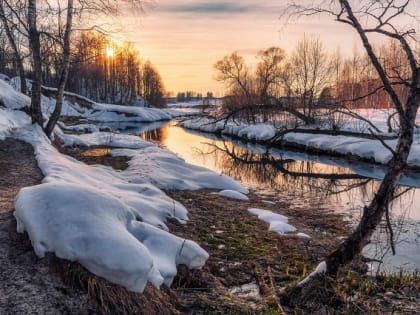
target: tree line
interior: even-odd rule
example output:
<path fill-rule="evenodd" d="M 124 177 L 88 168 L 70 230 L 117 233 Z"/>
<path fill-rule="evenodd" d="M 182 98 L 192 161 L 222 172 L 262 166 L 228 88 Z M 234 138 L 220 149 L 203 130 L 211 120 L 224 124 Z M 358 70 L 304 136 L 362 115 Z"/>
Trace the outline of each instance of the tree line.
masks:
<path fill-rule="evenodd" d="M 325 115 L 325 108 L 336 109 L 344 108 L 348 109 L 363 108 L 393 108 L 393 103 L 389 95 L 383 87 L 382 80 L 376 72 L 368 55 L 353 52 L 353 56 L 344 58 L 338 49 L 335 53 L 328 53 L 322 41 L 316 37 L 305 37 L 298 42 L 293 52 L 287 55 L 283 49 L 278 47 L 271 47 L 265 50 L 261 50 L 257 55 L 257 64 L 253 66 L 246 64 L 245 59 L 235 51 L 213 64 L 217 74 L 216 79 L 224 83 L 226 88 L 226 96 L 223 104 L 225 112 L 231 112 L 242 110 L 242 114 L 249 120 L 255 120 L 255 115 L 265 116 L 269 110 L 275 108 L 288 112 L 307 123 L 313 122 L 321 110 Z M 409 89 L 403 84 L 399 83 L 401 78 L 409 77 L 409 64 L 396 40 L 391 39 L 381 46 L 374 48 L 378 55 L 378 59 L 381 65 L 391 75 L 391 81 L 398 96 L 403 100 L 407 98 Z"/>
<path fill-rule="evenodd" d="M 0 29 L 0 71 L 10 76 L 20 76 L 20 92 L 31 94 L 31 113 L 33 120 L 43 126 L 43 119 L 40 107 L 41 84 L 56 88 L 57 109 L 52 116 L 51 124 L 44 126 L 49 135 L 61 109 L 65 89 L 91 98 L 95 101 L 129 105 L 142 103 L 163 106 L 165 90 L 162 80 L 156 68 L 150 61 L 144 61 L 139 58 L 139 52 L 129 43 L 118 45 L 112 42 L 105 34 L 101 27 L 95 24 L 90 25 L 88 21 L 95 21 L 99 15 L 118 15 L 122 8 L 129 6 L 135 10 L 142 10 L 143 0 L 123 0 L 115 2 L 104 0 L 55 1 L 43 0 L 0 0 L 0 18 L 2 27 Z M 30 79 L 31 84 L 27 86 L 26 78 Z"/>
<path fill-rule="evenodd" d="M 148 60 L 144 61 L 140 59 L 140 54 L 133 44 L 129 42 L 119 45 L 112 41 L 106 36 L 102 34 L 94 32 L 81 32 L 75 37 L 73 46 L 72 57 L 69 72 L 69 77 L 66 89 L 73 92 L 83 95 L 97 101 L 115 104 L 133 105 L 136 104 L 141 105 L 163 107 L 165 104 L 165 88 L 161 77 L 155 66 Z M 147 104 L 142 104 L 144 100 Z M 140 95 L 143 100 L 139 99 Z"/>

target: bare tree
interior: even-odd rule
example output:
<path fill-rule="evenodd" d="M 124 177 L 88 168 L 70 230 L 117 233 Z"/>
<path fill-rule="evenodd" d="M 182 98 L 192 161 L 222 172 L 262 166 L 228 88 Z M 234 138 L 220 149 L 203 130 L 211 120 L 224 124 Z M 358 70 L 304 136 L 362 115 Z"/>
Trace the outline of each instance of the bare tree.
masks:
<path fill-rule="evenodd" d="M 283 49 L 276 47 L 270 47 L 269 49 L 263 50 L 258 53 L 258 57 L 260 60 L 257 65 L 256 73 L 257 83 L 259 85 L 258 89 L 261 100 L 263 104 L 267 104 L 269 100 L 269 95 L 276 95 L 276 90 L 280 83 L 283 72 L 282 62 L 285 58 L 285 53 Z"/>
<path fill-rule="evenodd" d="M 15 23 L 13 15 L 16 15 L 16 10 L 14 10 L 6 0 L 0 0 L 0 18 L 2 22 L 3 27 L 7 37 L 10 45 L 12 49 L 18 72 L 20 79 L 20 92 L 26 94 L 27 90 L 27 87 L 23 62 L 23 59 L 19 50 L 14 33 L 13 26 Z M 9 11 L 9 14 L 6 13 Z"/>
<path fill-rule="evenodd" d="M 62 58 L 62 67 L 59 82 L 57 89 L 56 102 L 54 110 L 49 119 L 47 124 L 45 128 L 45 133 L 49 138 L 58 120 L 61 113 L 63 103 L 64 95 L 64 91 L 68 76 L 69 71 L 70 59 L 70 48 L 72 27 L 73 13 L 73 0 L 67 0 L 67 14 L 63 41 Z"/>
<path fill-rule="evenodd" d="M 327 86 L 331 78 L 332 67 L 331 67 L 326 53 L 322 43 L 319 38 L 308 38 L 305 36 L 298 44 L 292 56 L 291 60 L 293 75 L 292 88 L 301 100 L 301 105 L 303 108 L 303 112 L 309 117 L 313 117 L 313 111 L 316 98 L 320 95 L 321 91 Z"/>
<path fill-rule="evenodd" d="M 216 78 L 216 80 L 227 83 L 230 88 L 238 87 L 249 99 L 250 97 L 250 76 L 248 67 L 246 66 L 244 58 L 237 53 L 238 52 L 234 52 L 230 55 L 225 57 L 214 64 L 214 68 L 218 71 Z"/>
<path fill-rule="evenodd" d="M 416 15 L 410 12 L 414 1 L 383 0 L 375 1 L 371 0 L 361 1 L 335 0 L 333 1 L 321 1 L 319 6 L 309 8 L 296 3 L 289 7 L 293 15 L 310 15 L 324 13 L 331 15 L 338 21 L 347 25 L 354 29 L 358 35 L 369 58 L 383 85 L 383 89 L 387 92 L 398 114 L 400 124 L 399 137 L 395 149 L 387 147 L 392 153 L 392 157 L 388 164 L 388 170 L 373 200 L 364 208 L 362 218 L 354 231 L 342 244 L 325 259 L 325 272 L 334 277 L 339 267 L 353 260 L 367 243 L 370 237 L 386 212 L 389 204 L 392 199 L 400 177 L 407 165 L 407 161 L 412 143 L 416 116 L 420 102 L 420 73 L 419 62 L 413 48 L 417 39 L 414 28 L 405 29 L 398 24 L 398 20 L 405 17 L 412 18 Z M 378 54 L 374 49 L 368 35 L 373 33 L 378 34 L 397 41 L 404 53 L 404 57 L 409 65 L 409 75 L 405 78 L 398 78 L 398 82 L 408 88 L 408 96 L 404 101 L 395 90 L 395 76 L 390 74 L 378 58 Z M 306 284 L 316 277 L 309 277 Z M 414 18 L 414 22 L 418 24 L 418 20 Z M 290 290 L 295 293 L 295 287 Z"/>

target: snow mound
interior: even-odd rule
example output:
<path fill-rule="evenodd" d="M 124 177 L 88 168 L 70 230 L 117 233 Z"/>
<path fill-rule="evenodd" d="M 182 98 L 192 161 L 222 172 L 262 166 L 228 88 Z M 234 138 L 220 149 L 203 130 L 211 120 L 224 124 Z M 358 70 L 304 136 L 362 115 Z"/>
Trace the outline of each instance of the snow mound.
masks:
<path fill-rule="evenodd" d="M 201 268 L 209 255 L 194 242 L 181 239 L 167 232 L 165 221 L 170 217 L 182 222 L 188 219 L 186 210 L 181 204 L 170 198 L 155 186 L 145 180 L 131 183 L 119 172 L 107 167 L 99 165 L 90 166 L 60 153 L 53 147 L 38 126 L 30 125 L 17 131 L 16 136 L 32 144 L 34 147 L 39 166 L 45 176 L 42 184 L 21 190 L 16 198 L 15 214 L 20 232 L 27 231 L 37 255 L 41 257 L 47 252 L 55 252 L 59 257 L 78 261 L 92 272 L 137 293 L 141 292 L 148 280 L 157 287 L 162 283 L 170 284 L 176 274 L 176 265 L 185 264 L 191 268 Z"/>
<path fill-rule="evenodd" d="M 295 227 L 287 223 L 288 222 L 288 218 L 287 217 L 280 214 L 274 213 L 272 211 L 256 208 L 249 208 L 248 211 L 252 214 L 256 215 L 261 220 L 265 222 L 269 223 L 269 231 L 271 231 L 276 232 L 280 234 L 284 234 L 297 231 Z"/>
<path fill-rule="evenodd" d="M 42 258 L 48 252 L 53 252 L 61 258 L 79 262 L 92 272 L 110 281 L 124 286 L 130 291 L 142 292 L 148 280 L 158 288 L 164 281 L 169 286 L 176 274 L 176 265 L 181 263 L 193 268 L 201 268 L 208 257 L 207 253 L 192 241 L 186 241 L 154 227 L 146 223 L 135 221 L 136 215 L 130 208 L 119 199 L 95 189 L 86 187 L 82 189 L 74 184 L 59 183 L 61 184 L 50 183 L 22 189 L 17 196 L 15 216 L 18 224 L 17 231 L 22 233 L 26 230 L 30 236 L 32 244 L 37 255 Z"/>
<path fill-rule="evenodd" d="M 218 193 L 218 194 L 223 197 L 230 198 L 228 199 L 233 199 L 243 201 L 248 201 L 249 199 L 248 197 L 240 192 L 233 190 L 223 190 Z"/>
<path fill-rule="evenodd" d="M 0 140 L 4 140 L 6 137 L 10 135 L 12 131 L 16 128 L 18 128 L 31 123 L 30 119 L 25 113 L 18 111 L 8 109 L 4 109 L 0 108 Z"/>
<path fill-rule="evenodd" d="M 128 168 L 121 173 L 131 182 L 134 183 L 141 182 L 145 180 L 162 189 L 193 190 L 208 188 L 213 189 L 230 189 L 237 190 L 244 193 L 248 193 L 248 190 L 234 180 L 227 176 L 216 173 L 206 168 L 187 163 L 181 158 L 169 151 L 152 145 L 141 150 L 117 149 L 111 151 L 111 155 L 116 156 L 124 156 L 131 157 Z"/>
<path fill-rule="evenodd" d="M 12 109 L 20 109 L 24 107 L 29 107 L 30 103 L 30 98 L 23 94 L 17 91 L 8 83 L 6 81 L 0 80 L 0 99 L 4 105 L 6 107 Z"/>

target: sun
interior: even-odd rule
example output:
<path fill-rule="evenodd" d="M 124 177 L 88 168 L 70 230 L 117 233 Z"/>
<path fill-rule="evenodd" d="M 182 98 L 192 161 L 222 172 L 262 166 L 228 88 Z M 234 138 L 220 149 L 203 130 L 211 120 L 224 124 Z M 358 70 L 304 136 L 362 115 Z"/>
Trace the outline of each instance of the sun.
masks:
<path fill-rule="evenodd" d="M 114 55 L 114 51 L 112 47 L 107 47 L 106 50 L 106 56 L 110 58 L 112 58 Z"/>

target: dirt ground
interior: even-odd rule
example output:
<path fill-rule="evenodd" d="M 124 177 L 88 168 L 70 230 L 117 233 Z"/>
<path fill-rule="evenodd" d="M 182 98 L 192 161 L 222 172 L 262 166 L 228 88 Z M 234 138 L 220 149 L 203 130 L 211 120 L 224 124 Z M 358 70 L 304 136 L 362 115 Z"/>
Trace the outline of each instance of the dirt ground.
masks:
<path fill-rule="evenodd" d="M 43 177 L 36 163 L 32 146 L 26 143 L 12 139 L 0 140 L 0 314 L 84 314 L 93 313 L 94 303 L 88 299 L 87 294 L 63 284 L 59 274 L 52 271 L 54 265 L 50 257 L 40 259 L 35 255 L 27 235 L 17 234 L 16 229 L 16 222 L 13 216 L 13 205 L 15 196 L 22 187 L 39 184 Z"/>

